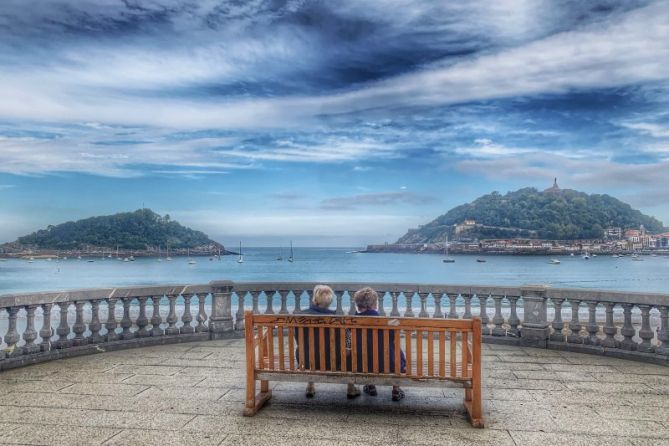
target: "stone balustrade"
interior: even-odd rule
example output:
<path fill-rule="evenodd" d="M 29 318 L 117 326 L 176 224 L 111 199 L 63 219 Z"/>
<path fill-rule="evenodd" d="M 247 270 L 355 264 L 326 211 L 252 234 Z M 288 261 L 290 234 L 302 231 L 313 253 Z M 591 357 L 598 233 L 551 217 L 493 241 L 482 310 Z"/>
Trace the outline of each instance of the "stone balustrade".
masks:
<path fill-rule="evenodd" d="M 307 308 L 315 283 L 300 282 L 286 283 L 216 281 L 203 285 L 176 285 L 149 287 L 102 289 L 0 296 L 0 370 L 57 358 L 139 346 L 239 336 L 243 330 L 243 312 L 248 309 L 265 314 L 293 314 Z M 599 354 L 669 365 L 669 295 L 551 288 L 540 286 L 506 287 L 448 285 L 331 283 L 337 298 L 332 308 L 339 314 L 355 314 L 352 295 L 362 286 L 371 286 L 380 293 L 379 311 L 383 316 L 465 318 L 480 316 L 485 342 L 537 347 Z"/>

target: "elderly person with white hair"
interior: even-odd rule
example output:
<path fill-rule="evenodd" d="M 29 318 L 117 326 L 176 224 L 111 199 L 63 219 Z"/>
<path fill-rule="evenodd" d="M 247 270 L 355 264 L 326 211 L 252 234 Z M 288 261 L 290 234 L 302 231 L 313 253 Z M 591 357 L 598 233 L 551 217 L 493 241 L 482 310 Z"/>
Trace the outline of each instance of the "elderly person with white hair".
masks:
<path fill-rule="evenodd" d="M 311 299 L 309 309 L 302 311 L 302 314 L 313 315 L 332 315 L 336 312 L 330 309 L 334 296 L 334 292 L 331 287 L 324 285 L 315 285 Z M 309 369 L 313 359 L 315 368 L 319 368 L 321 353 L 325 356 L 326 369 L 330 371 L 330 350 L 326 348 L 326 352 L 321 352 L 319 347 L 320 343 L 319 334 L 319 330 L 315 330 L 313 342 L 314 348 L 314 358 L 310 358 L 309 343 L 309 330 L 303 327 L 304 351 L 304 368 Z M 348 384 L 347 398 L 353 398 L 359 396 L 361 392 L 352 384 Z M 306 397 L 311 398 L 315 396 L 315 387 L 313 382 L 309 382 L 306 389 Z M 330 346 L 330 330 L 325 330 L 324 335 L 324 345 Z M 337 353 L 345 346 L 339 345 L 340 336 L 336 330 L 335 340 Z M 337 355 L 336 362 L 337 370 L 342 367 L 339 355 Z M 299 346 L 295 355 L 299 363 Z M 295 329 L 295 338 L 299 339 L 298 329 Z"/>
<path fill-rule="evenodd" d="M 357 310 L 356 315 L 361 316 L 379 316 L 378 307 L 379 298 L 377 292 L 369 287 L 364 287 L 356 292 L 353 297 Z M 378 356 L 381 358 L 389 357 L 389 370 L 385 371 L 384 361 L 379 361 L 379 371 L 382 373 L 389 373 L 395 369 L 395 333 L 391 331 L 387 352 L 384 346 L 383 338 L 379 335 L 377 346 Z M 362 373 L 363 361 L 367 361 L 368 370 L 372 370 L 373 366 L 373 349 L 369 348 L 367 353 L 367 358 L 363 358 L 362 353 L 362 330 L 356 329 L 357 371 Z M 399 401 L 405 397 L 404 391 L 398 386 L 393 386 L 391 396 L 393 401 Z M 363 389 L 365 393 L 371 396 L 377 396 L 377 390 L 374 384 L 366 384 Z M 404 352 L 400 350 L 400 371 L 406 372 L 406 358 Z M 373 336 L 370 329 L 367 333 L 367 345 L 373 345 Z"/>

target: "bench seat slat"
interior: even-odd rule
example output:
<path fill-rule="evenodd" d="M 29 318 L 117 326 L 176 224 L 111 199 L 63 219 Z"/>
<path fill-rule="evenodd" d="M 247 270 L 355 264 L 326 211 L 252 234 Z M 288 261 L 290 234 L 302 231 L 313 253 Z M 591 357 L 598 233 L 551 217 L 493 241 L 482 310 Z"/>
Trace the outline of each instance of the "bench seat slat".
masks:
<path fill-rule="evenodd" d="M 429 387 L 436 387 L 471 388 L 471 380 L 457 378 L 453 379 L 449 378 L 442 379 L 426 378 L 416 378 L 396 377 L 392 375 L 388 375 L 369 373 L 349 374 L 343 375 L 335 373 L 325 372 L 310 372 L 297 374 L 286 371 L 282 372 L 276 371 L 267 371 L 257 372 L 256 379 L 273 381 L 294 382 L 311 382 L 322 383 L 345 384 L 351 382 L 355 384 L 367 384 L 371 382 L 377 385 L 397 385 Z"/>

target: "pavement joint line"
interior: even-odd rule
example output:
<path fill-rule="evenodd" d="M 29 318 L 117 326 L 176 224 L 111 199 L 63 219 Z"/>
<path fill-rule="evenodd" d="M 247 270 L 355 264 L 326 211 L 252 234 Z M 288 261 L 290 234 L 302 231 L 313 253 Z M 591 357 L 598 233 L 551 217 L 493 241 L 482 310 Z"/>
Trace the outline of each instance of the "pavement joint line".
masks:
<path fill-rule="evenodd" d="M 119 383 L 123 383 L 127 380 L 136 376 L 138 376 L 140 375 L 132 374 L 131 375 L 121 380 Z"/>
<path fill-rule="evenodd" d="M 154 387 L 155 386 L 148 386 L 142 390 L 131 396 L 131 398 L 135 398 L 141 394 L 145 392 Z"/>
<path fill-rule="evenodd" d="M 61 388 L 59 388 L 54 392 L 52 393 L 56 393 L 73 386 L 77 383 L 71 382 L 73 383 L 70 383 Z"/>
<path fill-rule="evenodd" d="M 234 389 L 230 388 L 226 390 L 220 397 L 215 400 L 213 400 L 217 402 L 222 400 L 224 396 L 228 394 L 232 390 Z"/>
<path fill-rule="evenodd" d="M 100 442 L 100 445 L 103 445 L 108 442 L 116 436 L 123 432 L 123 429 L 121 429 L 119 430 L 113 434 L 108 438 L 103 441 Z"/>

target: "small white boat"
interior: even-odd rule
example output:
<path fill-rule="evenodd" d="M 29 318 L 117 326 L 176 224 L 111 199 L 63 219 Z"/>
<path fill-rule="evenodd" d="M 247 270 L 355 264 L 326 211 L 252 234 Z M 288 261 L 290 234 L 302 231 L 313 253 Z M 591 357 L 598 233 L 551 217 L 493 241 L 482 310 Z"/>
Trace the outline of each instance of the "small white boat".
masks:
<path fill-rule="evenodd" d="M 241 241 L 240 242 L 239 253 L 239 257 L 237 261 L 237 263 L 243 263 L 244 261 L 242 252 L 242 248 Z"/>
<path fill-rule="evenodd" d="M 552 264 L 556 265 L 561 263 L 559 259 L 552 259 L 548 262 L 551 264 Z"/>
<path fill-rule="evenodd" d="M 477 258 L 476 261 L 476 262 L 481 263 L 483 263 L 488 262 L 486 260 L 481 258 Z"/>
<path fill-rule="evenodd" d="M 633 255 L 632 260 L 635 261 L 644 261 L 644 259 L 638 256 L 634 257 Z"/>
<path fill-rule="evenodd" d="M 588 260 L 590 259 L 590 255 L 587 253 L 586 253 L 582 255 L 582 257 L 584 260 Z"/>
<path fill-rule="evenodd" d="M 573 257 L 576 255 L 574 253 L 570 253 L 570 256 Z"/>
<path fill-rule="evenodd" d="M 193 265 L 197 263 L 194 259 L 192 259 L 188 261 L 188 264 Z"/>
<path fill-rule="evenodd" d="M 132 254 L 129 258 L 130 261 L 135 261 L 135 258 Z"/>
<path fill-rule="evenodd" d="M 125 257 L 124 259 L 123 257 L 123 262 L 129 262 L 130 261 L 129 258 Z"/>
<path fill-rule="evenodd" d="M 455 259 L 449 257 L 448 254 L 448 248 L 449 244 L 448 241 L 448 237 L 446 240 L 444 252 L 445 258 L 443 259 L 442 260 L 443 263 L 455 263 Z"/>

